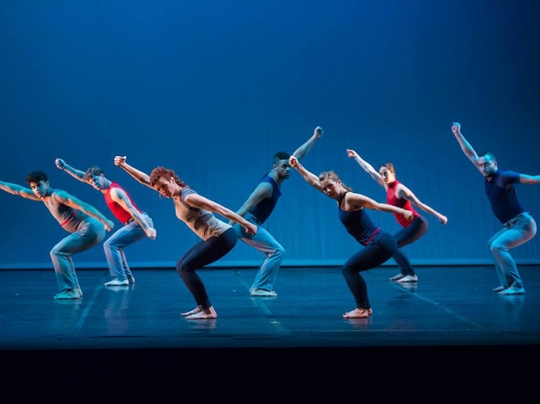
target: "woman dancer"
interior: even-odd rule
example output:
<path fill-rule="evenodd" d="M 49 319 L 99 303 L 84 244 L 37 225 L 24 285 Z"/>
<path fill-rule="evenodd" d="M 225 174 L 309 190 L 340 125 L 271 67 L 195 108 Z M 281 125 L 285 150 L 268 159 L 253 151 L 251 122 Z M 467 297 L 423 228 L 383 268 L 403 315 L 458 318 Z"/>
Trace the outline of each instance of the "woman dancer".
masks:
<path fill-rule="evenodd" d="M 398 250 L 393 257 L 400 268 L 400 273 L 390 278 L 390 281 L 396 281 L 399 283 L 418 282 L 418 278 L 411 264 L 409 259 L 403 252 L 401 248 L 416 241 L 425 234 L 428 229 L 428 221 L 417 212 L 410 203 L 415 205 L 424 211 L 433 215 L 444 225 L 448 222 L 447 217 L 441 214 L 419 200 L 411 190 L 397 180 L 393 163 L 386 163 L 381 165 L 378 173 L 369 163 L 364 160 L 353 150 L 347 149 L 348 156 L 353 159 L 380 185 L 385 188 L 387 195 L 387 203 L 394 206 L 410 211 L 413 215 L 411 219 L 404 219 L 401 215 L 394 213 L 396 220 L 404 228 L 393 236 L 398 244 Z"/>
<path fill-rule="evenodd" d="M 256 234 L 257 230 L 256 226 L 227 208 L 198 194 L 178 178 L 177 174 L 172 170 L 162 167 L 157 167 L 152 171 L 150 176 L 126 163 L 126 157 L 116 156 L 114 160 L 115 165 L 119 166 L 139 182 L 155 190 L 165 197 L 173 199 L 177 217 L 181 220 L 203 240 L 194 246 L 177 262 L 176 267 L 179 274 L 196 301 L 197 307 L 190 311 L 180 314 L 188 319 L 217 319 L 217 314 L 210 301 L 203 283 L 195 271 L 218 260 L 227 254 L 237 244 L 237 236 L 232 226 L 216 218 L 212 212 L 216 213 L 243 226 L 249 234 Z"/>
<path fill-rule="evenodd" d="M 337 201 L 339 219 L 348 231 L 364 248 L 349 258 L 342 268 L 344 278 L 356 301 L 356 309 L 344 314 L 343 318 L 366 318 L 373 314 L 368 296 L 367 285 L 360 273 L 378 266 L 385 262 L 393 256 L 397 250 L 397 243 L 391 235 L 376 227 L 363 208 L 400 214 L 407 219 L 412 218 L 412 212 L 390 205 L 377 202 L 363 195 L 352 192 L 352 189 L 343 184 L 336 173 L 332 171 L 323 172 L 317 177 L 302 166 L 295 157 L 290 157 L 290 163 L 308 183 L 331 198 Z"/>

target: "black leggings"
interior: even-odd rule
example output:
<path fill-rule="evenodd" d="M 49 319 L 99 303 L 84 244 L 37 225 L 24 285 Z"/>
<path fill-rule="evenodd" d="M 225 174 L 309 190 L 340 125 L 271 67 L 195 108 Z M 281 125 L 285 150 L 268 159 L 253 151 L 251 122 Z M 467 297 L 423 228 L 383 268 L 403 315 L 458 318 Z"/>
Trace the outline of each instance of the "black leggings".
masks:
<path fill-rule="evenodd" d="M 176 264 L 176 269 L 187 287 L 192 294 L 198 306 L 206 309 L 212 306 L 203 283 L 199 276 L 194 271 L 218 260 L 227 254 L 237 243 L 237 236 L 232 227 L 217 237 L 212 237 L 205 241 L 201 241 L 190 249 Z"/>
<path fill-rule="evenodd" d="M 428 229 L 428 222 L 424 217 L 420 216 L 415 218 L 409 226 L 404 228 L 394 235 L 396 241 L 398 246 L 398 249 L 394 255 L 393 258 L 400 267 L 401 274 L 406 275 L 414 275 L 415 273 L 408 257 L 402 252 L 401 248 L 416 241 L 426 233 Z"/>
<path fill-rule="evenodd" d="M 367 246 L 355 254 L 346 262 L 342 268 L 342 272 L 347 284 L 355 299 L 357 308 L 363 309 L 367 309 L 371 308 L 369 301 L 366 282 L 360 274 L 360 272 L 368 270 L 378 266 L 385 262 L 393 256 L 398 249 L 397 244 L 392 235 L 384 233 L 382 237 L 375 242 Z"/>

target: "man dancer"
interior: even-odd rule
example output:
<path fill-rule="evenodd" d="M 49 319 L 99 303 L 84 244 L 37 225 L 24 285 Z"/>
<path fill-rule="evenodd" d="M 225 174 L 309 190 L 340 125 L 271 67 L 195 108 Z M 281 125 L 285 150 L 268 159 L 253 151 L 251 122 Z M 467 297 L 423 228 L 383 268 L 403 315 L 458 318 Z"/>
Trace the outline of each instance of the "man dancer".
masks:
<path fill-rule="evenodd" d="M 153 227 L 153 221 L 146 213 L 139 210 L 128 193 L 116 183 L 107 179 L 102 169 L 96 166 L 90 168 L 85 172 L 74 168 L 58 158 L 54 161 L 58 168 L 65 171 L 77 180 L 87 183 L 97 190 L 102 192 L 108 207 L 112 213 L 124 226 L 117 231 L 103 243 L 104 249 L 109 269 L 112 279 L 103 285 L 108 286 L 126 286 L 130 283 L 135 283 L 135 279 L 130 269 L 123 249 L 146 236 L 152 239 L 156 238 L 156 231 Z"/>
<path fill-rule="evenodd" d="M 488 246 L 494 256 L 496 271 L 501 285 L 492 290 L 502 295 L 518 295 L 526 293 L 515 262 L 508 250 L 523 244 L 534 237 L 537 230 L 536 223 L 530 213 L 526 212 L 518 200 L 514 187 L 515 183 L 528 184 L 540 184 L 540 175 L 533 176 L 522 174 L 512 171 L 499 169 L 497 161 L 493 153 L 487 152 L 479 156 L 461 133 L 461 125 L 455 121 L 452 126 L 452 131 L 460 145 L 463 152 L 485 177 L 485 190 L 495 216 L 503 224 L 504 228 L 493 236 L 488 242 Z"/>
<path fill-rule="evenodd" d="M 51 188 L 46 174 L 41 171 L 33 171 L 25 178 L 31 189 L 14 184 L 0 181 L 0 189 L 12 194 L 36 201 L 42 201 L 55 219 L 59 222 L 62 227 L 71 234 L 54 246 L 50 253 L 51 259 L 53 263 L 60 292 L 54 296 L 54 299 L 61 300 L 78 299 L 82 298 L 82 292 L 77 278 L 73 261 L 71 256 L 89 249 L 99 243 L 105 237 L 105 230 L 109 231 L 114 227 L 114 223 L 101 214 L 98 210 L 64 191 Z"/>
<path fill-rule="evenodd" d="M 281 194 L 280 188 L 283 181 L 290 177 L 289 154 L 285 152 L 277 152 L 274 157 L 273 168 L 269 173 L 264 175 L 247 200 L 236 213 L 259 227 L 257 234 L 251 235 L 240 225 L 234 223 L 233 227 L 240 239 L 266 255 L 250 289 L 250 295 L 261 297 L 276 297 L 277 293 L 273 289 L 285 250 L 273 237 L 270 233 L 260 226 L 266 221 L 274 209 Z M 323 135 L 322 127 L 316 127 L 310 139 L 297 149 L 293 154 L 298 160 L 302 159 L 311 149 L 317 140 Z"/>

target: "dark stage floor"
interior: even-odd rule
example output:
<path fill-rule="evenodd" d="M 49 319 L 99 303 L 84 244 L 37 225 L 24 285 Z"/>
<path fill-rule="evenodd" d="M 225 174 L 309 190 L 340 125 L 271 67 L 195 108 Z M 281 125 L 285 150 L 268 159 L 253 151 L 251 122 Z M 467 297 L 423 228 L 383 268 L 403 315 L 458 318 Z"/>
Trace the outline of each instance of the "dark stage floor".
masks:
<path fill-rule="evenodd" d="M 137 282 L 133 287 L 106 288 L 101 285 L 109 278 L 106 270 L 77 270 L 84 297 L 79 301 L 56 301 L 52 298 L 57 290 L 53 271 L 39 270 L 0 271 L 0 344 L 4 391 L 13 390 L 19 394 L 4 402 L 27 402 L 28 394 L 42 402 L 199 402 L 311 402 L 315 401 L 356 402 L 370 396 L 376 402 L 438 402 L 443 397 L 474 397 L 480 399 L 511 399 L 515 402 L 535 402 L 535 383 L 540 337 L 540 267 L 525 266 L 520 268 L 527 292 L 524 296 L 504 297 L 491 291 L 497 284 L 495 272 L 490 267 L 422 267 L 417 269 L 419 284 L 402 286 L 386 280 L 397 272 L 396 268 L 386 267 L 364 273 L 374 313 L 370 319 L 344 320 L 341 314 L 354 308 L 354 302 L 338 268 L 282 268 L 276 287 L 278 298 L 251 298 L 247 292 L 256 270 L 211 269 L 199 271 L 218 314 L 218 320 L 186 320 L 178 314 L 194 307 L 193 299 L 174 270 L 134 270 Z M 440 398 L 430 401 L 432 389 Z"/>

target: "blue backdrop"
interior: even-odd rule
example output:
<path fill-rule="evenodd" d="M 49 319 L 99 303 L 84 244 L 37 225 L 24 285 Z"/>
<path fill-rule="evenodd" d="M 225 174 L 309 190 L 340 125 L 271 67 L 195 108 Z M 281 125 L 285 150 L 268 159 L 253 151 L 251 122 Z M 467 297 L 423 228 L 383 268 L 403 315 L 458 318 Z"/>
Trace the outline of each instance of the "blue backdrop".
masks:
<path fill-rule="evenodd" d="M 463 133 L 479 153 L 489 150 L 497 155 L 500 167 L 530 174 L 540 174 L 540 87 L 539 2 L 478 0 L 288 1 L 39 1 L 11 0 L 0 5 L 0 180 L 26 185 L 25 175 L 36 168 L 48 173 L 52 187 L 64 189 L 92 205 L 113 220 L 100 193 L 55 168 L 54 159 L 59 157 L 81 170 L 96 164 L 128 190 L 138 205 L 152 216 L 159 236 L 153 241 L 146 239 L 125 250 L 132 267 L 168 267 L 199 239 L 175 216 L 172 202 L 136 182 L 112 162 L 115 155 L 127 155 L 129 163 L 147 172 L 159 164 L 172 168 L 196 191 L 237 211 L 262 175 L 271 168 L 273 154 L 280 149 L 291 152 L 310 137 L 315 126 L 321 125 L 326 133 L 302 163 L 315 174 L 332 168 L 355 190 L 384 203 L 385 191 L 345 155 L 345 148 L 352 148 L 376 167 L 387 160 L 395 164 L 398 178 L 422 200 L 450 218 L 446 227 L 429 214 L 430 230 L 420 241 L 405 248 L 414 264 L 483 264 L 493 262 L 485 243 L 501 227 L 490 210 L 483 188 L 483 178 L 463 154 L 449 128 L 454 120 L 462 123 Z M 282 186 L 283 196 L 265 226 L 286 249 L 285 265 L 340 265 L 359 248 L 338 221 L 335 202 L 311 188 L 294 172 Z M 66 235 L 42 204 L 1 192 L 0 199 L 1 268 L 51 268 L 49 249 Z M 262 261 L 262 254 L 241 243 L 217 264 L 227 266 L 256 266 Z M 533 216 L 540 217 L 540 186 L 518 185 L 518 196 Z M 539 237 L 513 251 L 519 263 L 540 263 Z M 100 246 L 75 256 L 77 268 L 107 265 Z M 393 233 L 400 229 L 391 214 L 370 211 L 370 216 L 383 228 Z"/>

